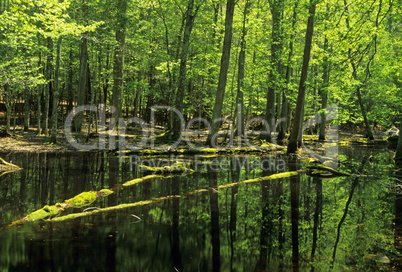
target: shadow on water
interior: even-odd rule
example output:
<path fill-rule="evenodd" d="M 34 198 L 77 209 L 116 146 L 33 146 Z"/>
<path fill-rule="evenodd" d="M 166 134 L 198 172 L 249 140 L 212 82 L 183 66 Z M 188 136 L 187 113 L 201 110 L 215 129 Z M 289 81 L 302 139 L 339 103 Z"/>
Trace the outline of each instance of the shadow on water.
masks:
<path fill-rule="evenodd" d="M 329 179 L 314 178 L 303 174 L 287 178 L 240 184 L 225 188 L 218 186 L 278 173 L 273 167 L 249 167 L 262 163 L 260 157 L 224 157 L 204 159 L 195 173 L 188 175 L 149 179 L 130 187 L 119 190 L 107 197 L 98 199 L 89 206 L 102 208 L 174 195 L 178 197 L 62 222 L 29 222 L 0 230 L 0 271 L 289 271 L 342 271 L 346 270 L 367 271 L 392 271 L 401 266 L 402 246 L 402 199 L 394 190 L 399 178 L 394 175 L 390 152 L 383 149 L 344 148 L 339 156 L 342 171 L 352 176 Z M 37 209 L 63 201 L 85 191 L 113 188 L 129 180 L 144 176 L 142 172 L 108 153 L 19 153 L 4 155 L 5 159 L 21 166 L 25 170 L 0 176 L 0 227 L 3 227 Z M 286 161 L 286 172 L 301 169 L 301 164 Z M 81 212 L 85 207 L 72 209 L 68 212 Z M 370 162 L 361 162 L 371 154 Z M 191 161 L 195 158 L 186 156 L 185 160 Z"/>

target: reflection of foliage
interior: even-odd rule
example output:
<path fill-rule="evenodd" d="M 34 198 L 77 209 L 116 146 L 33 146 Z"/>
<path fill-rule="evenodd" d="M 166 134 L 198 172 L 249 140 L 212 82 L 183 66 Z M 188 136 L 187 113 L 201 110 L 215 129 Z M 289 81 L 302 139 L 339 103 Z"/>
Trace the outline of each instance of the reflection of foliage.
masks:
<path fill-rule="evenodd" d="M 215 188 L 195 194 L 185 194 L 204 188 L 210 188 L 211 176 L 203 172 L 186 177 L 155 178 L 144 180 L 118 192 L 118 203 L 112 202 L 112 198 L 96 202 L 101 207 L 109 207 L 123 203 L 147 203 L 116 211 L 78 219 L 73 223 L 79 225 L 79 239 L 101 239 L 91 249 L 100 266 L 106 265 L 107 253 L 104 249 L 105 237 L 113 236 L 116 262 L 120 270 L 125 271 L 135 266 L 139 270 L 161 271 L 172 264 L 171 255 L 174 225 L 174 206 L 178 204 L 179 223 L 177 229 L 180 236 L 180 251 L 185 271 L 211 271 L 211 217 L 210 192 L 218 195 L 221 263 L 222 270 L 231 266 L 230 259 L 238 271 L 251 271 L 261 259 L 267 264 L 267 270 L 290 270 L 292 253 L 290 187 L 289 178 L 253 183 L 239 183 L 235 186 L 224 188 L 225 184 L 256 178 L 270 173 L 237 168 L 237 171 L 220 171 L 214 177 L 217 181 Z M 358 271 L 390 270 L 390 266 L 364 257 L 370 254 L 384 254 L 392 260 L 397 254 L 393 247 L 393 226 L 395 197 L 385 185 L 394 183 L 394 179 L 391 175 L 391 157 L 387 150 L 369 149 L 373 156 L 373 162 L 366 165 L 361 174 L 356 172 L 367 150 L 342 146 L 340 171 L 350 173 L 352 177 L 340 177 L 322 181 L 322 206 L 317 205 L 317 180 L 305 175 L 300 175 L 299 220 L 299 244 L 300 266 L 307 267 L 313 265 L 316 271 L 329 271 L 333 248 L 336 237 L 336 229 L 343 214 L 355 175 L 361 175 L 354 194 L 342 229 L 333 271 L 353 270 Z M 29 206 L 34 210 L 58 199 L 66 199 L 80 191 L 84 187 L 90 190 L 98 191 L 105 186 L 106 181 L 114 182 L 140 178 L 136 173 L 122 172 L 117 160 L 100 154 L 87 156 L 79 153 L 73 157 L 41 155 L 11 158 L 27 170 L 2 177 L 0 197 L 1 224 L 6 223 L 25 214 Z M 56 262 L 73 257 L 72 242 L 77 243 L 76 233 L 70 232 L 71 222 L 54 222 L 41 229 L 36 224 L 22 226 L 20 235 L 42 241 L 53 237 L 52 247 L 63 249 L 63 255 L 56 249 L 53 257 Z M 9 230 L 2 233 L 1 252 L 8 252 L 12 244 L 14 255 L 8 260 L 0 256 L 0 268 L 26 259 L 26 243 L 14 232 Z M 317 248 L 313 260 L 311 257 L 315 212 L 318 211 Z M 49 168 L 55 177 L 48 186 L 55 189 L 53 199 L 41 182 L 48 173 Z M 183 197 L 177 199 L 167 198 L 159 202 L 149 200 L 174 195 L 177 189 Z M 143 221 L 133 220 L 130 215 L 139 216 Z M 235 229 L 230 225 L 235 213 Z M 64 195 L 65 186 L 69 186 L 68 196 Z M 20 200 L 22 209 L 15 208 Z M 269 254 L 261 256 L 264 248 Z M 43 164 L 48 164 L 48 168 L 42 168 Z M 260 235 L 264 227 L 265 236 Z M 112 236 L 110 228 L 115 230 Z M 86 258 L 95 258 L 90 254 Z M 279 239 L 281 233 L 284 240 Z"/>

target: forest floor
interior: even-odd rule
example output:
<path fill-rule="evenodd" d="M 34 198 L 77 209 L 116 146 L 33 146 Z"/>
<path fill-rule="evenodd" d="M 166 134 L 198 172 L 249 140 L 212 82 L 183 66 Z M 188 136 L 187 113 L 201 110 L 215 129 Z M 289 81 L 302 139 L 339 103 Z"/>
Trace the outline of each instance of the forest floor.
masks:
<path fill-rule="evenodd" d="M 42 135 L 38 135 L 36 129 L 31 129 L 27 132 L 23 132 L 22 128 L 18 128 L 11 137 L 0 137 L 0 152 L 44 152 L 77 151 L 77 149 L 68 142 L 63 130 L 59 130 L 56 144 L 51 143 L 50 136 Z M 124 135 L 119 135 L 124 138 L 125 145 L 137 146 L 143 138 L 141 133 L 146 133 L 148 138 L 147 143 L 142 147 L 147 149 L 167 147 L 174 142 L 168 139 L 165 128 L 161 127 L 156 127 L 153 132 L 149 131 L 130 130 Z M 84 131 L 74 137 L 74 140 L 84 145 L 100 144 L 103 150 L 117 150 L 119 145 L 119 136 L 112 132 L 109 137 L 103 132 L 97 134 L 91 133 L 89 138 L 87 132 Z M 205 146 L 207 135 L 206 130 L 199 133 L 193 131 L 189 131 L 183 135 L 183 139 L 177 148 L 190 148 L 189 143 L 194 147 L 200 148 Z M 361 142 L 365 141 L 364 135 L 360 133 L 341 132 L 338 141 L 342 142 L 346 140 L 350 141 Z M 248 136 L 249 145 L 259 146 L 263 143 L 258 139 L 259 131 L 251 131 Z M 228 146 L 230 140 L 228 136 L 223 136 L 218 139 L 219 146 Z M 315 135 L 305 135 L 304 141 L 310 143 L 316 142 L 319 138 Z M 233 142 L 233 147 L 237 147 L 236 138 Z"/>

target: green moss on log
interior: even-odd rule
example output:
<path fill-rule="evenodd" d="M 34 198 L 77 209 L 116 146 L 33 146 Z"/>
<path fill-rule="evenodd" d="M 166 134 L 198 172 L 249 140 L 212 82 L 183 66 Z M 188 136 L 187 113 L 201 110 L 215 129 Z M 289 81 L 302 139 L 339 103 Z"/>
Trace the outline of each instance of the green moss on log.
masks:
<path fill-rule="evenodd" d="M 134 179 L 126 182 L 121 186 L 126 187 L 131 186 L 138 183 L 142 182 L 146 180 L 157 178 L 161 178 L 164 176 L 158 175 L 150 175 L 140 178 Z"/>
<path fill-rule="evenodd" d="M 113 191 L 108 189 L 103 189 L 99 191 L 100 192 L 94 191 L 84 192 L 79 194 L 72 198 L 65 200 L 65 203 L 75 207 L 82 207 L 90 204 L 94 202 L 97 198 L 107 196 L 113 193 Z"/>
<path fill-rule="evenodd" d="M 176 162 L 172 165 L 168 165 L 161 167 L 152 167 L 144 165 L 139 165 L 142 169 L 149 172 L 166 174 L 167 173 L 189 173 L 194 172 L 194 170 L 187 168 L 185 163 L 181 162 Z"/>
<path fill-rule="evenodd" d="M 107 196 L 113 193 L 113 191 L 109 189 L 103 189 L 99 191 L 102 197 Z"/>
<path fill-rule="evenodd" d="M 0 156 L 0 171 L 3 172 L 17 171 L 23 169 L 18 166 L 11 163 L 7 162 L 3 159 Z"/>
<path fill-rule="evenodd" d="M 132 203 L 125 204 L 121 204 L 116 206 L 106 207 L 108 208 L 99 209 L 87 212 L 76 213 L 58 217 L 51 219 L 50 221 L 56 222 L 60 221 L 64 221 L 78 218 L 96 214 L 104 212 L 113 211 L 128 208 L 139 206 L 147 205 L 156 202 L 158 202 L 174 198 L 181 197 L 179 196 L 166 196 L 168 197 L 163 197 L 150 200 L 143 201 Z"/>
<path fill-rule="evenodd" d="M 87 204 L 91 203 L 97 199 L 98 193 L 95 191 L 91 191 L 87 192 L 84 192 L 79 194 L 72 198 L 65 200 L 65 202 L 70 204 L 74 206 L 78 206 Z"/>
<path fill-rule="evenodd" d="M 47 205 L 40 209 L 33 212 L 26 217 L 26 221 L 35 221 L 58 215 L 63 209 L 63 207 L 61 204 L 57 203 L 56 205 L 50 206 Z"/>
<path fill-rule="evenodd" d="M 122 204 L 101 209 L 94 210 L 87 212 L 76 213 L 58 217 L 52 219 L 49 221 L 64 221 L 78 218 L 92 215 L 100 213 L 105 212 L 140 206 L 151 204 L 157 202 L 164 201 L 170 199 L 181 197 L 181 195 L 174 195 L 170 196 L 162 197 L 149 200 L 132 203 Z M 248 183 L 259 182 L 269 180 L 273 180 L 285 178 L 298 175 L 307 171 L 302 170 L 297 171 L 286 172 L 275 174 L 269 176 L 253 179 L 246 180 L 229 184 L 221 185 L 215 188 L 205 189 L 201 189 L 186 193 L 183 195 L 186 196 L 208 192 L 211 190 L 215 190 L 227 188 L 232 187 L 239 184 Z"/>

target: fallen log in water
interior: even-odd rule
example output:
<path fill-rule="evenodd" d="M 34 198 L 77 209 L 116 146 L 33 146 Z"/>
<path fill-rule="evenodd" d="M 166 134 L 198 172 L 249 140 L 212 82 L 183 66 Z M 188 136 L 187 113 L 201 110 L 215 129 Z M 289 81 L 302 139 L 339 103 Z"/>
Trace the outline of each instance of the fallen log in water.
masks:
<path fill-rule="evenodd" d="M 104 212 L 112 211 L 146 205 L 170 199 L 183 197 L 200 193 L 204 193 L 212 190 L 217 193 L 219 189 L 223 189 L 246 183 L 251 183 L 264 181 L 271 180 L 276 180 L 298 175 L 302 173 L 306 173 L 306 170 L 300 170 L 298 171 L 285 172 L 263 177 L 241 181 L 233 183 L 218 186 L 214 188 L 202 189 L 189 192 L 182 195 L 173 195 L 162 197 L 156 198 L 149 200 L 141 201 L 133 203 L 122 204 L 105 208 L 98 209 L 86 212 L 76 213 L 58 217 L 48 220 L 53 222 L 58 221 L 64 221 L 82 217 L 84 217 Z"/>
<path fill-rule="evenodd" d="M 56 216 L 66 209 L 74 207 L 77 208 L 83 207 L 89 205 L 94 202 L 98 198 L 108 196 L 114 192 L 108 189 L 104 189 L 99 191 L 94 191 L 84 192 L 72 198 L 66 200 L 62 203 L 57 203 L 51 206 L 46 205 L 42 208 L 37 210 L 18 220 L 13 222 L 6 227 L 10 227 L 28 221 L 35 221 L 42 220 L 47 218 Z"/>
<path fill-rule="evenodd" d="M 125 187 L 129 187 L 144 181 L 155 178 L 167 178 L 170 176 L 154 175 L 150 175 L 143 177 L 128 181 L 120 186 L 111 190 L 109 189 L 103 189 L 99 191 L 94 191 L 84 192 L 77 195 L 76 196 L 66 200 L 62 203 L 57 203 L 51 206 L 46 205 L 42 208 L 35 211 L 22 218 L 11 223 L 6 227 L 11 227 L 15 225 L 23 223 L 27 221 L 35 221 L 42 220 L 55 217 L 59 215 L 64 211 L 69 208 L 80 208 L 88 206 L 100 197 L 105 197 Z M 88 210 L 98 209 L 97 208 L 93 208 L 91 209 L 85 209 Z"/>
<path fill-rule="evenodd" d="M 23 169 L 18 166 L 11 163 L 7 162 L 3 159 L 0 156 L 0 172 L 7 172 L 18 171 Z"/>

